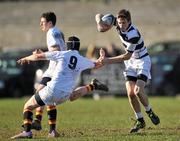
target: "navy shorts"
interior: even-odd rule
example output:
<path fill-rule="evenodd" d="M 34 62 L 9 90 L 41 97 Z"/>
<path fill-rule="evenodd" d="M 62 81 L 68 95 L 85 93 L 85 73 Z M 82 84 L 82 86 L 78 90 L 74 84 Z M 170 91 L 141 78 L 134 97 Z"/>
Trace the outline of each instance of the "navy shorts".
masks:
<path fill-rule="evenodd" d="M 131 76 L 126 76 L 125 80 L 126 78 L 126 81 L 134 81 L 135 82 L 139 79 L 140 80 L 144 80 L 142 81 L 147 82 L 148 79 L 147 76 L 146 76 L 142 74 L 138 75 L 137 77 Z"/>
<path fill-rule="evenodd" d="M 43 77 L 40 83 L 41 84 L 47 86 L 47 82 L 51 81 L 51 78 L 49 77 Z"/>

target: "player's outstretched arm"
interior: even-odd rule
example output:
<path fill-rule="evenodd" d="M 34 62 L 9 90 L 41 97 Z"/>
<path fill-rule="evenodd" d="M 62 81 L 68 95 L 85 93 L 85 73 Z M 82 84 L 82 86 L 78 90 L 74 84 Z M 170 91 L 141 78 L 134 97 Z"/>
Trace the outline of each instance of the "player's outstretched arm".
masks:
<path fill-rule="evenodd" d="M 44 53 L 39 53 L 41 54 L 33 54 L 29 56 L 22 58 L 17 61 L 17 63 L 21 65 L 26 64 L 28 64 L 32 61 L 45 60 L 46 58 Z"/>

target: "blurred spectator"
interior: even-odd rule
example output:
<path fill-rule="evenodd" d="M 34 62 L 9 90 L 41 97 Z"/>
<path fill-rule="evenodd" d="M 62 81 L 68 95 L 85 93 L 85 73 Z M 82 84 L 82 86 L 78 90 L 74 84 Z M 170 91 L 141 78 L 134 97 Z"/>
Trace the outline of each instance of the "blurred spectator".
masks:
<path fill-rule="evenodd" d="M 87 47 L 86 57 L 90 59 L 97 59 L 98 57 L 96 51 L 96 46 L 92 43 L 88 45 L 90 46 Z"/>
<path fill-rule="evenodd" d="M 106 47 L 106 53 L 107 51 L 106 57 L 111 57 L 116 56 L 121 54 L 121 52 L 119 48 L 118 50 L 114 43 L 109 43 Z"/>

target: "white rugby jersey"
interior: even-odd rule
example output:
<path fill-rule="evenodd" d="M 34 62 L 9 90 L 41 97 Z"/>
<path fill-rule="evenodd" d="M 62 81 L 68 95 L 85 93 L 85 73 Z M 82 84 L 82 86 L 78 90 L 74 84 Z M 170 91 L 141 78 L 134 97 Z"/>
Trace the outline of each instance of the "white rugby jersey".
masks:
<path fill-rule="evenodd" d="M 60 50 L 61 51 L 62 51 L 66 50 L 66 46 L 62 36 L 62 32 L 56 27 L 52 27 L 54 28 L 50 28 L 47 33 L 46 36 L 46 38 L 48 50 L 50 50 L 50 47 L 53 46 L 58 46 Z M 53 72 L 56 65 L 56 62 L 52 61 L 50 61 L 49 64 L 48 69 L 44 72 L 43 77 L 52 77 Z"/>
<path fill-rule="evenodd" d="M 49 50 L 51 46 L 55 46 L 55 45 L 59 47 L 61 51 L 67 50 L 66 49 L 65 43 L 62 36 L 62 32 L 56 27 L 52 27 L 54 28 L 50 28 L 47 33 L 46 36 L 47 45 L 48 49 Z"/>
<path fill-rule="evenodd" d="M 140 34 L 138 30 L 135 26 L 131 24 L 128 29 L 127 31 L 123 32 L 120 30 L 119 26 L 116 27 L 116 29 L 122 42 L 124 46 L 128 52 L 133 53 L 132 56 L 134 58 L 139 59 L 144 57 L 148 55 L 147 50 L 147 49 L 144 45 L 144 41 Z"/>
<path fill-rule="evenodd" d="M 56 93 L 61 90 L 62 91 L 71 93 L 74 89 L 77 79 L 82 71 L 88 69 L 88 68 L 92 68 L 95 66 L 94 62 L 80 55 L 78 51 L 74 50 L 70 50 L 66 51 L 60 51 L 46 52 L 45 55 L 48 60 L 57 61 L 57 64 L 54 70 L 52 78 L 47 84 L 47 88 L 48 86 L 52 91 Z"/>

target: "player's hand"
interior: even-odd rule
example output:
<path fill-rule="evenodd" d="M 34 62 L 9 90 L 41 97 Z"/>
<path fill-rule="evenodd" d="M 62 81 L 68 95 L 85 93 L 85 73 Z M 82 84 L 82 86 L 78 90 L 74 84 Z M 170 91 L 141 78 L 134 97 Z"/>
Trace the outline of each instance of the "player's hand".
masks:
<path fill-rule="evenodd" d="M 96 60 L 95 65 L 95 67 L 93 68 L 98 69 L 104 66 L 101 62 L 100 60 Z"/>
<path fill-rule="evenodd" d="M 100 23 L 102 24 L 97 24 L 97 30 L 100 32 L 105 32 L 111 29 L 112 26 L 106 24 Z"/>
<path fill-rule="evenodd" d="M 102 59 L 106 58 L 105 57 L 105 52 L 103 48 L 101 48 L 99 52 L 101 60 Z"/>
<path fill-rule="evenodd" d="M 95 16 L 95 20 L 97 24 L 100 24 L 101 20 L 101 18 L 105 15 L 100 14 L 96 14 Z"/>
<path fill-rule="evenodd" d="M 106 15 L 101 14 L 97 14 L 95 15 L 95 19 L 97 26 L 97 28 L 99 32 L 105 32 L 111 29 L 113 25 L 113 24 L 108 23 L 106 20 L 109 20 L 107 18 L 103 19 L 104 15 L 105 17 Z M 106 21 L 103 21 L 104 20 Z"/>
<path fill-rule="evenodd" d="M 100 56 L 98 60 L 104 65 L 105 62 L 104 62 L 106 58 L 105 55 L 105 51 L 102 47 L 99 52 Z"/>
<path fill-rule="evenodd" d="M 30 64 L 30 61 L 25 58 L 22 58 L 18 60 L 17 63 L 21 65 L 26 64 Z"/>
<path fill-rule="evenodd" d="M 105 52 L 105 51 L 101 48 L 99 52 L 100 56 L 96 61 L 95 64 L 95 68 L 97 69 L 103 66 L 104 66 Z"/>

